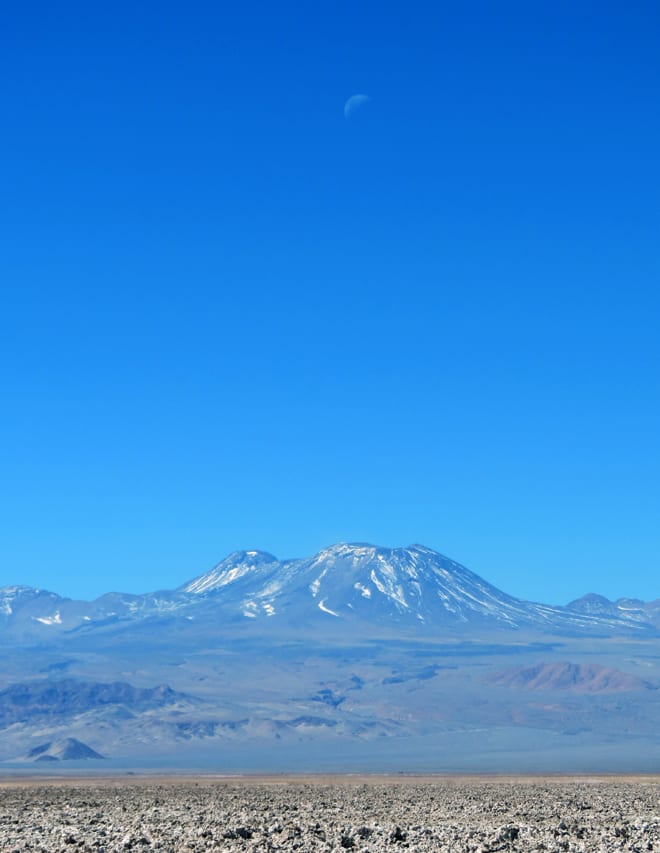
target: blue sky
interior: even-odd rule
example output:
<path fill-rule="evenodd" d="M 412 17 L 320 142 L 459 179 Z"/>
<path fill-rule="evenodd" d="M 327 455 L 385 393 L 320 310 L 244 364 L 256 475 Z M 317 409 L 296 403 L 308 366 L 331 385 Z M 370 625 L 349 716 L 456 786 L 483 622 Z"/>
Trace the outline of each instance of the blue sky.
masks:
<path fill-rule="evenodd" d="M 0 325 L 0 584 L 25 583 L 89 597 L 113 588 L 135 592 L 178 585 L 236 548 L 260 547 L 283 557 L 307 555 L 335 541 L 370 541 L 385 545 L 427 544 L 458 560 L 512 594 L 561 603 L 588 591 L 653 598 L 660 596 L 660 342 L 660 120 L 657 4 L 565 3 L 119 3 L 21 3 L 5 10 L 0 45 L 0 243 L 2 274 Z M 371 98 L 347 120 L 343 103 L 356 92 Z"/>

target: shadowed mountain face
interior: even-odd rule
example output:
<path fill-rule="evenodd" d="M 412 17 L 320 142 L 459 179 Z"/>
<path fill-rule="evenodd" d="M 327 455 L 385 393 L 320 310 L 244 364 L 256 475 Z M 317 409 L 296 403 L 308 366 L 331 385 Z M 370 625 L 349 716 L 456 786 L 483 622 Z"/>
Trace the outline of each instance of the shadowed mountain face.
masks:
<path fill-rule="evenodd" d="M 0 725 L 7 725 L 28 720 L 33 721 L 38 718 L 52 718 L 59 720 L 101 708 L 121 707 L 129 712 L 142 712 L 162 708 L 189 699 L 164 685 L 153 688 L 138 688 L 123 682 L 104 683 L 79 681 L 74 679 L 57 680 L 38 680 L 13 684 L 0 692 Z"/>
<path fill-rule="evenodd" d="M 49 745 L 31 759 L 45 766 L 62 758 L 52 743 L 72 738 L 130 765 L 251 769 L 521 769 L 528 758 L 539 771 L 539 755 L 546 749 L 549 768 L 583 770 L 616 748 L 624 758 L 614 769 L 644 769 L 653 756 L 648 746 L 660 728 L 660 632 L 656 624 L 657 604 L 622 600 L 613 603 L 593 594 L 562 608 L 524 601 L 503 592 L 459 564 L 421 545 L 392 549 L 363 544 L 339 544 L 308 558 L 282 561 L 263 551 L 234 552 L 212 569 L 173 590 L 137 595 L 108 593 L 89 603 L 26 587 L 0 589 L 0 761 Z"/>

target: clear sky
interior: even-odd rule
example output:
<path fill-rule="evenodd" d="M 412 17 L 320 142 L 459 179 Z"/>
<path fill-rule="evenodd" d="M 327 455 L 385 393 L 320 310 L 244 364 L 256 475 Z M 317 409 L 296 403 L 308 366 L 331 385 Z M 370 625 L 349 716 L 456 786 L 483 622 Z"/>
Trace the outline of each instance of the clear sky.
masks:
<path fill-rule="evenodd" d="M 138 592 L 179 585 L 237 548 L 261 547 L 281 557 L 306 556 L 335 541 L 369 541 L 384 545 L 426 544 L 457 560 L 512 594 L 560 604 L 589 591 L 651 599 L 660 596 L 660 8 L 656 2 L 296 2 L 30 2 L 5 4 L 0 35 L 0 584 L 24 583 L 87 597 L 112 589 Z M 356 93 L 370 96 L 346 118 L 343 104 Z"/>

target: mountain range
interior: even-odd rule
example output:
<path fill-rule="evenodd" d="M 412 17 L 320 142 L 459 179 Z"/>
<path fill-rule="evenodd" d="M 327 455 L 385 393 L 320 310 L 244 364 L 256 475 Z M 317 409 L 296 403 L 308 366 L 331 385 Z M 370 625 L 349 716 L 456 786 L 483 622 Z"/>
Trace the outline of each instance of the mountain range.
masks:
<path fill-rule="evenodd" d="M 660 600 L 648 603 L 628 598 L 613 602 L 593 592 L 563 607 L 524 601 L 499 590 L 463 566 L 422 545 L 401 548 L 381 548 L 366 544 L 337 544 L 307 559 L 280 560 L 264 551 L 236 551 L 209 570 L 175 589 L 143 594 L 108 593 L 91 602 L 64 598 L 55 593 L 24 586 L 0 587 L 0 630 L 7 634 L 41 637 L 83 629 L 88 632 L 111 623 L 137 622 L 156 617 L 172 617 L 180 620 L 265 621 L 317 629 L 335 620 L 357 626 L 439 631 L 473 626 L 509 629 L 534 628 L 550 633 L 634 633 L 660 631 Z"/>
<path fill-rule="evenodd" d="M 593 592 L 562 607 L 525 601 L 501 591 L 465 567 L 422 545 L 388 549 L 363 543 L 334 545 L 309 558 L 281 560 L 263 551 L 238 551 L 176 589 L 137 594 L 110 592 L 90 602 L 24 586 L 0 587 L 0 761 L 64 760 L 103 755 L 122 766 L 202 766 L 271 769 L 386 768 L 421 769 L 522 769 L 529 760 L 564 767 L 644 768 L 660 754 L 660 603 L 625 599 L 612 602 Z M 69 743 L 72 739 L 90 751 L 70 748 L 40 752 L 41 745 Z"/>

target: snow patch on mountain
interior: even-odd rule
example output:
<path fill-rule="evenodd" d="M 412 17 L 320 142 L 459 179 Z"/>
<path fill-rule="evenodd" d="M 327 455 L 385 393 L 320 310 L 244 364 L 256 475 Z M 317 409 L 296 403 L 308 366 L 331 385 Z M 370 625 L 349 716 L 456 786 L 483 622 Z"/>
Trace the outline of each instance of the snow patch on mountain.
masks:
<path fill-rule="evenodd" d="M 48 625 L 61 625 L 62 621 L 61 616 L 59 611 L 56 611 L 53 616 L 41 617 L 34 617 L 36 621 L 40 622 L 41 624 Z"/>
<path fill-rule="evenodd" d="M 322 611 L 331 615 L 335 617 L 339 617 L 339 614 L 329 608 L 325 606 L 325 601 L 323 598 L 318 604 L 318 608 Z"/>

